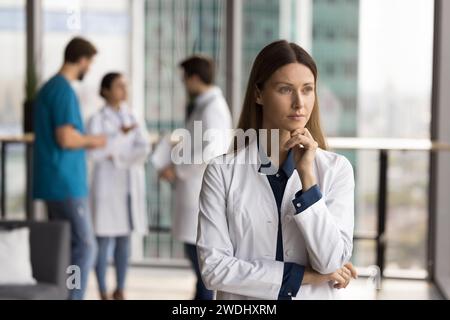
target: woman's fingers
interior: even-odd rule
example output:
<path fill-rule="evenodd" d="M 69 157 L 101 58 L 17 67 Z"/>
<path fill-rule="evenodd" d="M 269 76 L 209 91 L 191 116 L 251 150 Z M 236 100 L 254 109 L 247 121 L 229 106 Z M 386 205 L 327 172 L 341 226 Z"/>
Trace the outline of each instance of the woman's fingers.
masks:
<path fill-rule="evenodd" d="M 297 145 L 302 144 L 305 148 L 310 149 L 316 148 L 317 147 L 317 143 L 313 140 L 303 135 L 294 135 L 296 136 L 292 136 L 286 143 L 284 148 L 289 149 Z"/>
<path fill-rule="evenodd" d="M 303 135 L 305 133 L 305 129 L 307 128 L 298 128 L 300 129 L 296 129 L 290 132 L 291 137 L 297 135 Z"/>
<path fill-rule="evenodd" d="M 352 274 L 351 274 L 350 270 L 346 269 L 348 268 L 343 267 L 342 269 L 341 267 L 341 273 L 342 277 L 346 280 L 344 281 L 350 281 L 351 277 L 352 279 Z"/>
<path fill-rule="evenodd" d="M 345 265 L 342 269 L 348 279 L 351 279 L 352 277 L 351 271 L 350 271 Z"/>
<path fill-rule="evenodd" d="M 299 128 L 301 129 L 297 129 L 290 132 L 291 136 L 291 137 L 297 135 L 303 135 L 309 138 L 314 140 L 313 136 L 307 128 Z"/>
<path fill-rule="evenodd" d="M 343 267 L 339 269 L 331 275 L 331 277 L 332 281 L 336 282 L 333 287 L 337 289 L 339 289 L 346 288 L 349 284 L 352 278 L 356 279 L 357 275 L 356 269 L 354 267 L 351 263 L 346 263 Z"/>
<path fill-rule="evenodd" d="M 308 139 L 305 137 L 301 135 L 294 135 L 296 136 L 292 136 L 286 143 L 284 148 L 289 149 L 299 144 L 306 145 L 308 144 Z"/>
<path fill-rule="evenodd" d="M 345 282 L 344 288 L 347 287 L 351 280 L 352 276 L 350 270 L 348 270 L 345 266 L 343 269 L 345 274 L 346 284 Z"/>
<path fill-rule="evenodd" d="M 357 271 L 351 262 L 347 262 L 349 263 L 345 264 L 345 267 L 349 269 L 353 278 L 355 279 L 359 278 L 358 277 Z"/>
<path fill-rule="evenodd" d="M 350 282 L 350 281 L 352 277 L 351 271 L 345 267 L 344 267 L 340 269 L 333 274 L 333 280 L 337 282 L 337 283 L 334 284 L 334 288 L 340 289 L 342 288 L 346 288 Z"/>
<path fill-rule="evenodd" d="M 345 284 L 346 280 L 345 279 L 342 275 L 337 272 L 335 272 L 332 277 L 332 279 L 336 282 L 338 283 L 334 285 L 341 285 Z"/>
<path fill-rule="evenodd" d="M 314 140 L 313 136 L 312 135 L 308 129 L 306 128 L 304 128 L 304 135 L 308 137 L 309 138 Z"/>
<path fill-rule="evenodd" d="M 285 149 L 289 149 L 297 145 L 302 145 L 304 148 L 309 149 L 314 149 L 318 148 L 318 145 L 310 133 L 308 129 L 304 128 L 300 128 L 302 129 L 298 129 L 291 131 L 291 138 L 287 141 L 285 145 Z"/>

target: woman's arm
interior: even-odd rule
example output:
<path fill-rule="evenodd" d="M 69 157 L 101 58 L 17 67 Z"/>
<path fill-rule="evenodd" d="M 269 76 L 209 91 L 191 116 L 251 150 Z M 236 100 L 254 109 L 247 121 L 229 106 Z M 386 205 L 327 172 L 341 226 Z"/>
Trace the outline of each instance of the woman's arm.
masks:
<path fill-rule="evenodd" d="M 306 268 L 303 279 L 302 285 L 306 284 L 315 285 L 321 284 L 325 282 L 334 281 L 334 287 L 338 289 L 346 288 L 352 278 L 355 279 L 357 278 L 357 272 L 353 265 L 349 262 L 339 269 L 332 273 L 328 274 L 321 274 L 314 270 L 310 268 Z"/>
<path fill-rule="evenodd" d="M 354 185 L 353 170 L 351 165 L 346 158 L 340 158 L 337 162 L 334 169 L 335 173 L 325 199 L 323 197 L 303 211 L 297 213 L 294 218 L 298 227 L 304 236 L 312 267 L 321 274 L 329 274 L 340 268 L 351 259 L 353 243 L 354 209 Z M 299 203 L 297 199 L 293 203 Z"/>
<path fill-rule="evenodd" d="M 126 132 L 122 132 L 118 135 L 124 137 L 124 143 L 117 147 L 115 151 L 112 156 L 114 162 L 116 166 L 124 168 L 128 168 L 135 165 L 143 165 L 147 161 L 150 150 L 150 141 L 145 130 L 138 126 L 130 131 Z"/>
<path fill-rule="evenodd" d="M 331 179 L 330 186 L 324 199 L 317 184 L 313 169 L 318 144 L 306 127 L 292 131 L 291 136 L 284 147 L 293 149 L 296 168 L 301 180 L 303 189 L 297 193 L 293 203 L 297 212 L 295 220 L 304 237 L 311 264 L 316 271 L 323 274 L 329 274 L 340 268 L 351 259 L 354 219 L 354 184 L 353 169 L 348 160 L 343 157 L 339 157 L 334 164 L 333 171 L 327 179 Z"/>

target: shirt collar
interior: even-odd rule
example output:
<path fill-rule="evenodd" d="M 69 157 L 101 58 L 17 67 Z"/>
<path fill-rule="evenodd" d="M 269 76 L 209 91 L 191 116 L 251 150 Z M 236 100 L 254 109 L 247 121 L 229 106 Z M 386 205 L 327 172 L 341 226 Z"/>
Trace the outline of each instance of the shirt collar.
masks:
<path fill-rule="evenodd" d="M 260 165 L 257 171 L 264 174 L 273 175 L 273 172 L 278 172 L 277 168 L 271 162 L 264 149 L 259 147 L 259 140 L 258 138 L 257 142 L 258 150 L 258 154 L 260 161 Z M 295 163 L 293 155 L 292 149 L 290 149 L 286 159 L 282 165 L 281 168 L 289 179 L 293 173 L 295 169 Z"/>
<path fill-rule="evenodd" d="M 282 166 L 282 169 L 289 178 L 293 173 L 295 169 L 295 163 L 292 150 L 291 148 L 288 153 L 287 157 Z"/>

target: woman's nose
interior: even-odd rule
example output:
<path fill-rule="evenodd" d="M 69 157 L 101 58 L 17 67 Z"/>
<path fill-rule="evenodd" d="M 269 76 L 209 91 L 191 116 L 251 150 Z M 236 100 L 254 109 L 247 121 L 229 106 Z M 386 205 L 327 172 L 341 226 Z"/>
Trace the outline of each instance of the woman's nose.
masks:
<path fill-rule="evenodd" d="M 298 92 L 293 95 L 293 101 L 292 105 L 294 109 L 299 109 L 301 108 L 303 104 L 303 100 L 300 94 Z"/>

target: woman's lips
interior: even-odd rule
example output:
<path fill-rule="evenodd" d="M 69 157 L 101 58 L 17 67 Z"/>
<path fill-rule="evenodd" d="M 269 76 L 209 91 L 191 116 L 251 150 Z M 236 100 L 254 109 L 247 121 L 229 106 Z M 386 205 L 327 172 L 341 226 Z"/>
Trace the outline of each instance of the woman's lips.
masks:
<path fill-rule="evenodd" d="M 305 119 L 306 117 L 302 115 L 291 115 L 293 116 L 288 116 L 289 119 L 296 121 L 300 121 Z"/>

